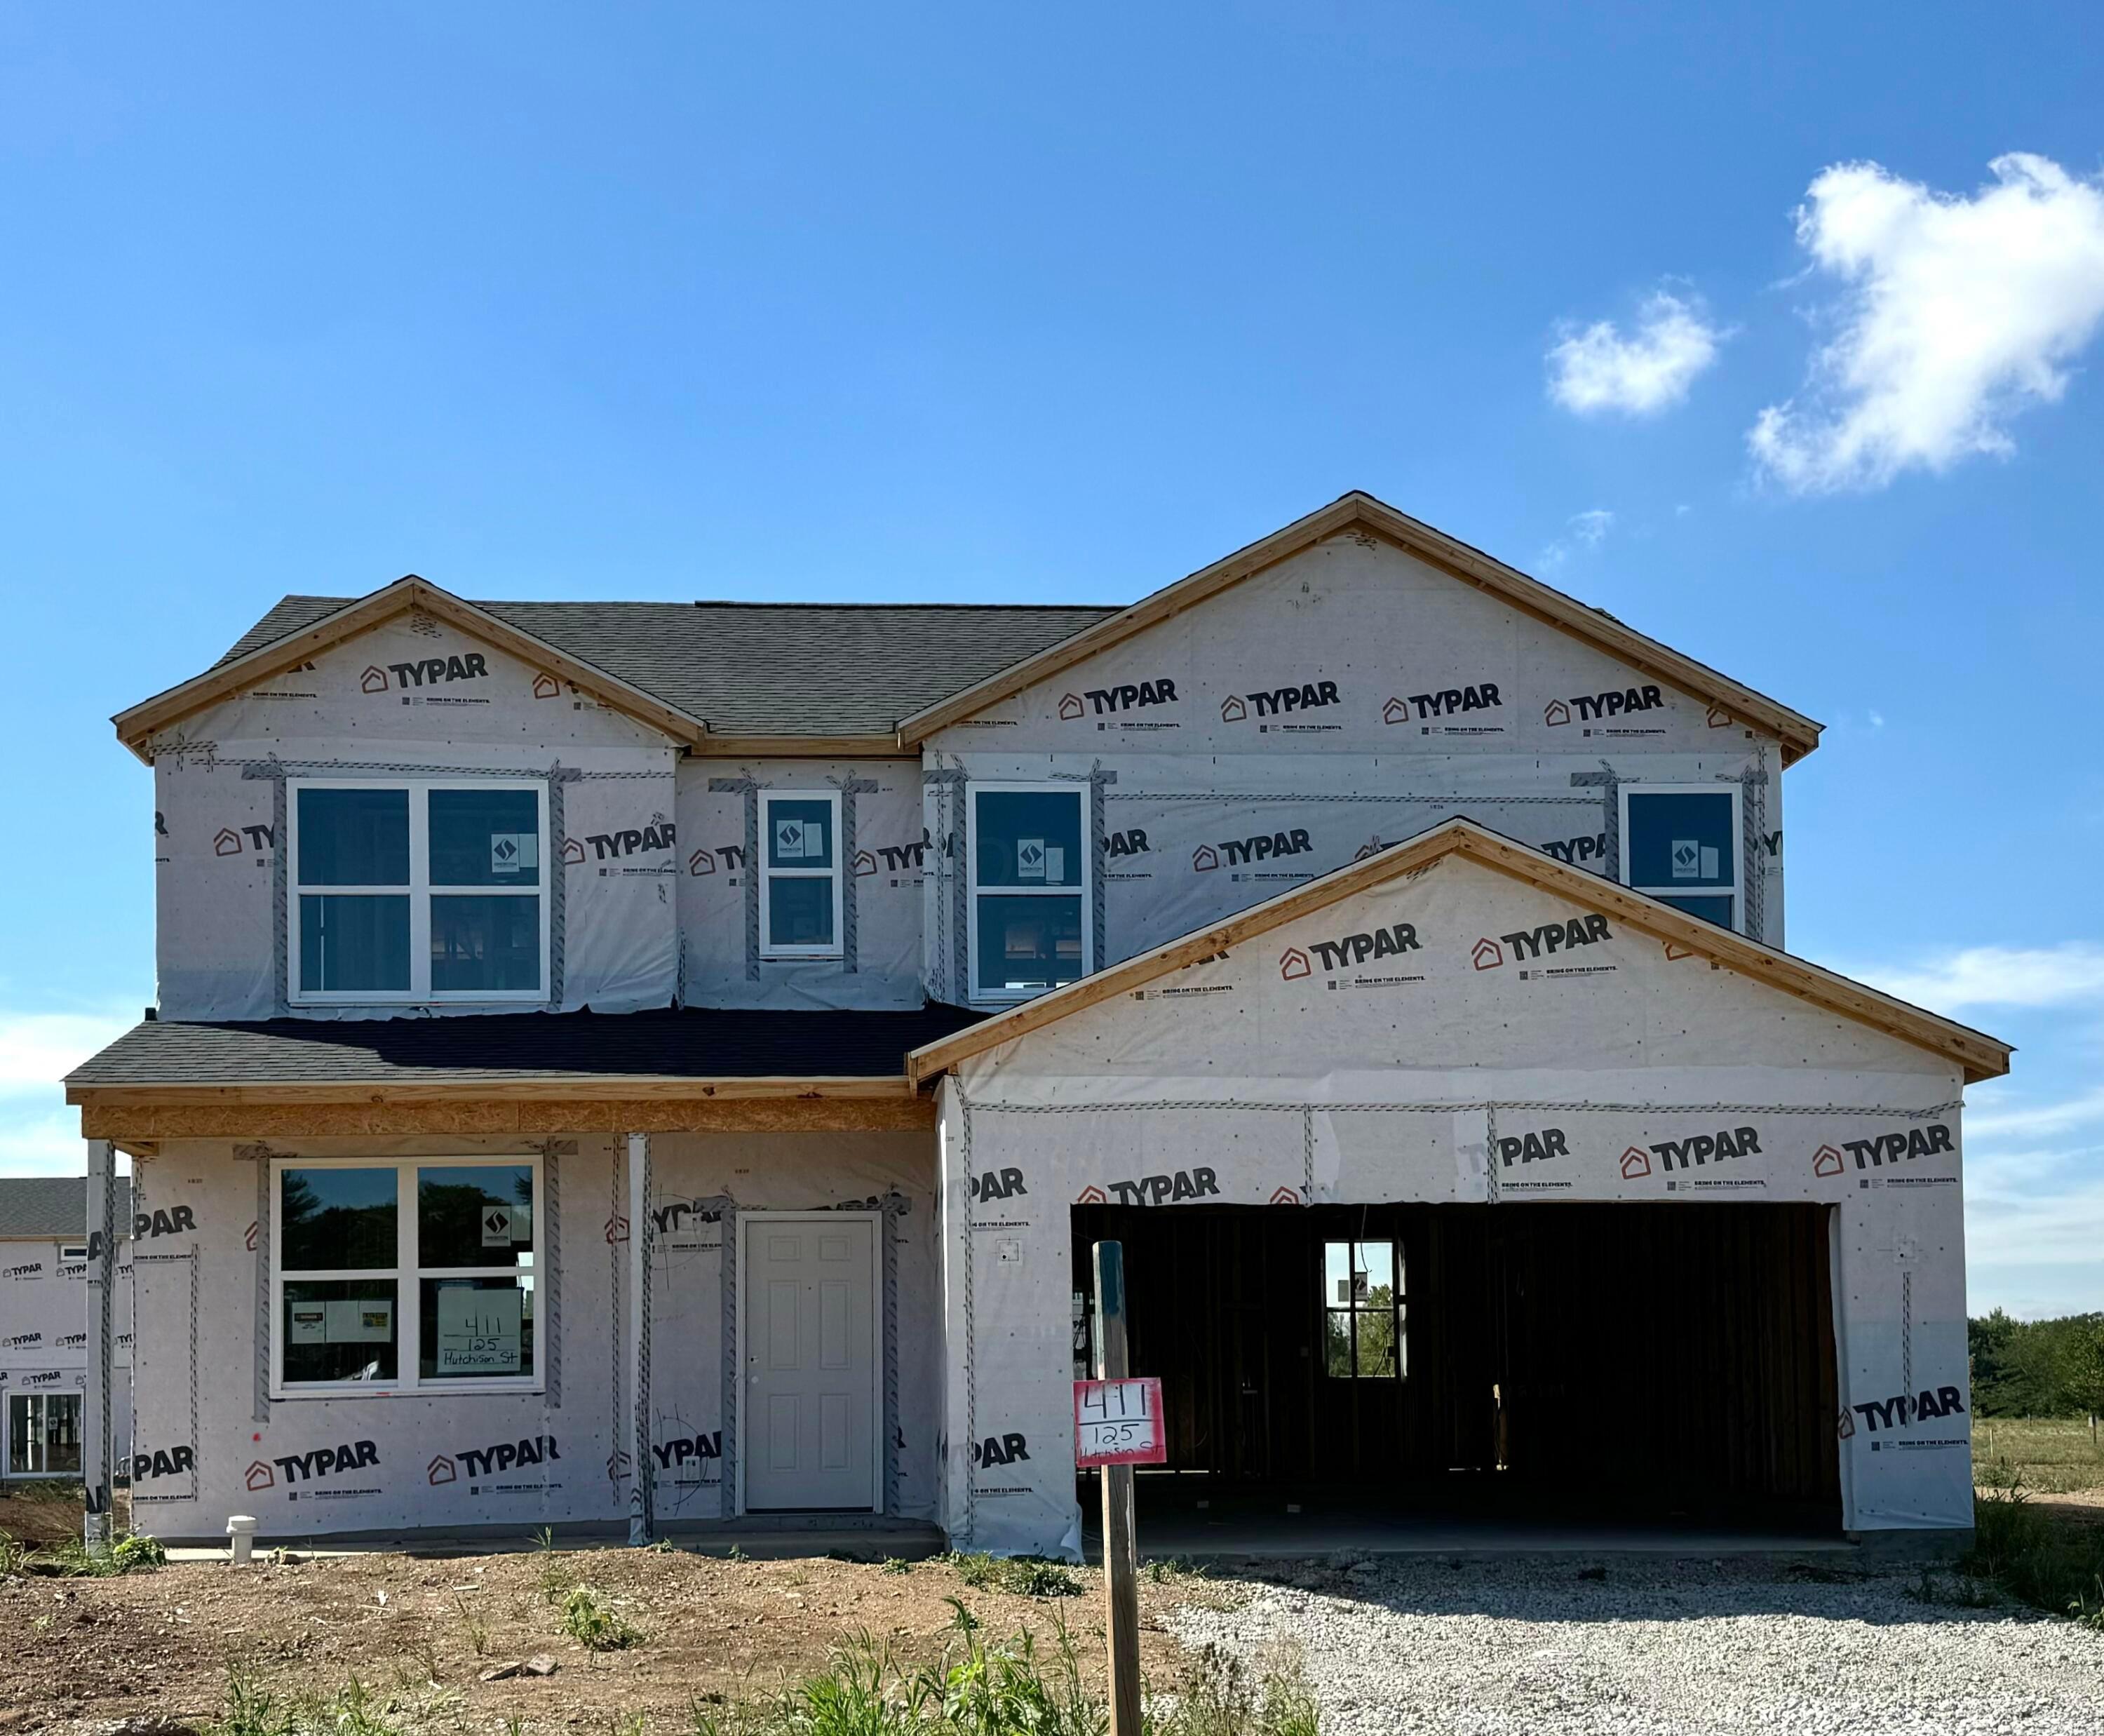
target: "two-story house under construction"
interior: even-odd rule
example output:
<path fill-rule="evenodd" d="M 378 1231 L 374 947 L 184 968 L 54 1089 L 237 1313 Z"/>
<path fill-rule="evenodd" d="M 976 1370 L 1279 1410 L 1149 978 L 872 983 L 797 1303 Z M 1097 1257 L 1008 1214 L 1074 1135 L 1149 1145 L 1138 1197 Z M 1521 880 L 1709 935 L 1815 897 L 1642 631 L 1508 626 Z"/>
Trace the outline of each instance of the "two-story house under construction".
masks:
<path fill-rule="evenodd" d="M 1971 1517 L 1959 1128 L 1964 1084 L 2005 1071 L 2008 1047 L 1786 953 L 1782 779 L 1820 734 L 1799 714 L 1365 495 L 1354 493 L 1126 609 L 467 602 L 413 577 L 355 599 L 287 596 L 216 666 L 115 719 L 156 779 L 159 1006 L 69 1079 L 87 1136 L 132 1154 L 137 1221 L 171 1226 L 137 1264 L 136 1451 L 170 1468 L 139 1487 L 138 1524 L 167 1537 L 214 1535 L 239 1510 L 273 1534 L 933 1521 L 962 1547 L 1072 1554 L 1080 1538 L 1070 1381 L 1085 1360 L 1089 1243 L 1125 1241 L 1135 1368 L 1165 1381 L 1175 1499 L 1240 1491 L 1410 1503 L 1539 1500 L 1659 1516 L 1729 1505 L 1857 1533 L 1965 1528 Z"/>

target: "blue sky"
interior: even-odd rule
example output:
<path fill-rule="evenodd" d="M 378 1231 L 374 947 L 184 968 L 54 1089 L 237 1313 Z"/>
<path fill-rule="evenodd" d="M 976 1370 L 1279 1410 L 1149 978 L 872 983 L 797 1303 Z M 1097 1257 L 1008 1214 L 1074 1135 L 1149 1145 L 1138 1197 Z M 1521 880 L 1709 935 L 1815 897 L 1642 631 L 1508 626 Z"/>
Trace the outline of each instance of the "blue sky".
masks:
<path fill-rule="evenodd" d="M 2088 6 L 2028 9 L 2022 28 L 1959 7 L 1399 7 L 1313 4 L 999 8 L 116 6 L 0 9 L 0 579 L 7 605 L 11 844 L 0 864 L 0 1170 L 78 1165 L 52 1078 L 153 997 L 149 775 L 112 739 L 108 714 L 203 667 L 283 591 L 360 592 L 412 569 L 466 596 L 1127 600 L 1357 486 L 1562 586 L 1830 725 L 1787 789 L 1792 949 L 1900 988 L 2022 1045 L 2013 1079 L 1974 1092 L 1967 1127 L 1973 1303 L 2034 1313 L 2104 1307 L 2104 926 L 2095 890 L 2104 779 L 2092 756 L 2103 520 L 2103 38 Z"/>

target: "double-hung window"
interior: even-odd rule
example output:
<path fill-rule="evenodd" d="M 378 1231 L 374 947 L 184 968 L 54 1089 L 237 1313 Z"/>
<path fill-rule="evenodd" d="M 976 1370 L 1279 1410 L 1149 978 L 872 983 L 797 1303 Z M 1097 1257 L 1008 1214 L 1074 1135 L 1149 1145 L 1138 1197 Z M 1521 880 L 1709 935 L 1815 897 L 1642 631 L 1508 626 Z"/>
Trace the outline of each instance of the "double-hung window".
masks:
<path fill-rule="evenodd" d="M 1623 884 L 1725 928 L 1744 930 L 1745 901 L 1741 793 L 1737 785 L 1625 783 L 1619 786 Z"/>
<path fill-rule="evenodd" d="M 838 792 L 762 792 L 760 833 L 764 860 L 760 887 L 762 956 L 771 959 L 837 957 L 842 953 L 842 872 L 839 832 L 840 798 Z"/>
<path fill-rule="evenodd" d="M 500 1002 L 543 1000 L 550 973 L 546 784 L 537 781 L 295 781 L 290 788 L 290 998 L 301 1004 L 387 1002 Z"/>
<path fill-rule="evenodd" d="M 1077 980 L 1094 968 L 1092 930 L 1089 918 L 1090 862 L 1086 844 L 1085 787 L 1080 784 L 976 783 L 970 787 L 970 915 L 972 997 L 978 1001 L 1014 1001 Z"/>
<path fill-rule="evenodd" d="M 377 1390 L 537 1390 L 535 1236 L 540 1169 L 537 1158 L 427 1158 L 397 1163 L 297 1158 L 274 1164 L 271 1267 L 276 1390 L 283 1396 Z"/>

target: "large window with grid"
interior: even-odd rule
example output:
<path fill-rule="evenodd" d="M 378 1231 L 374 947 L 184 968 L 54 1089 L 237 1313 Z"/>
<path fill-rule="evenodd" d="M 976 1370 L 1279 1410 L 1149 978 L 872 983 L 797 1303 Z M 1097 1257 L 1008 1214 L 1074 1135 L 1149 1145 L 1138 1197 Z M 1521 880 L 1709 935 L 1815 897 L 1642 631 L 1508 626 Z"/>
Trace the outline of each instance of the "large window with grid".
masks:
<path fill-rule="evenodd" d="M 1077 979 L 1094 969 L 1085 786 L 1068 783 L 978 783 L 970 787 L 970 918 L 973 999 L 983 1002 L 1019 1001 Z"/>
<path fill-rule="evenodd" d="M 536 1247 L 541 1160 L 532 1157 L 448 1157 L 397 1162 L 297 1158 L 274 1163 L 271 1252 L 275 1389 L 281 1395 L 493 1388 L 537 1390 Z"/>
<path fill-rule="evenodd" d="M 301 1005 L 390 1002 L 520 1002 L 545 998 L 550 974 L 546 783 L 423 780 L 294 781 L 288 790 L 290 998 Z"/>

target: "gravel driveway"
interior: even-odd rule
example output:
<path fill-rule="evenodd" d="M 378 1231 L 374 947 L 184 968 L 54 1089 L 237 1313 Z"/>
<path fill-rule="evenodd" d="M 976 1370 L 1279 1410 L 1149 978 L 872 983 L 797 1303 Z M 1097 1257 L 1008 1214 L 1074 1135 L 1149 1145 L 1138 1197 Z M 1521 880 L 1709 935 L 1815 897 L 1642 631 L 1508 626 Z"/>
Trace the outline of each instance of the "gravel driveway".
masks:
<path fill-rule="evenodd" d="M 1172 1625 L 1187 1644 L 1217 1643 L 1247 1658 L 1279 1642 L 1298 1643 L 1323 1710 L 1326 1736 L 1437 1731 L 1442 1736 L 1576 1736 L 1758 1731 L 1767 1736 L 1910 1736 L 2095 1735 L 2104 1728 L 2104 1636 L 2007 1606 L 1981 1610 L 1919 1600 L 1920 1573 L 1866 1575 L 1848 1567 L 1753 1558 L 1689 1560 L 1540 1557 L 1465 1563 L 1414 1556 L 1347 1565 L 1271 1562 L 1248 1573 L 1257 1594 L 1237 1609 L 1179 1611 Z"/>

